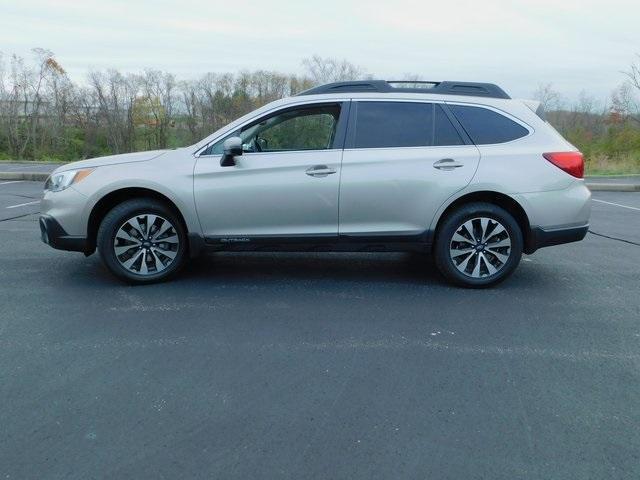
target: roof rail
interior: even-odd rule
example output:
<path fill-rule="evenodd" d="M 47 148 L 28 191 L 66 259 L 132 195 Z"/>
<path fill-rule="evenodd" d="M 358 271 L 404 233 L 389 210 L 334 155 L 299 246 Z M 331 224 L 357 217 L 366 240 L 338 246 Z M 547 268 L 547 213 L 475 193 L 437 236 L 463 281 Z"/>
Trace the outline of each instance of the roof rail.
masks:
<path fill-rule="evenodd" d="M 439 82 L 431 81 L 410 81 L 363 80 L 331 83 L 315 87 L 297 94 L 297 96 L 335 93 L 347 93 L 366 92 L 389 93 L 395 92 L 408 93 L 426 93 L 450 95 L 474 96 L 507 99 L 511 98 L 504 90 L 495 84 L 472 82 L 444 81 Z"/>

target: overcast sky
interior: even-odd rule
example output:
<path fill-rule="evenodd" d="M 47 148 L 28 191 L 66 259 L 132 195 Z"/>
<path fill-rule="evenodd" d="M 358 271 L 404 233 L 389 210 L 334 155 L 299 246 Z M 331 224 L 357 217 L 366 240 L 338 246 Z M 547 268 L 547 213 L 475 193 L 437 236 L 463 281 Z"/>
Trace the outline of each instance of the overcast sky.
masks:
<path fill-rule="evenodd" d="M 415 73 L 426 80 L 463 80 L 496 82 L 515 97 L 530 97 L 538 84 L 551 82 L 555 88 L 570 98 L 585 90 L 602 100 L 625 79 L 621 73 L 640 51 L 640 0 L 549 0 L 519 1 L 485 0 L 427 1 L 389 0 L 382 2 L 354 0 L 225 0 L 0 0 L 0 52 L 28 56 L 32 47 L 49 48 L 75 81 L 83 82 L 89 69 L 115 68 L 136 72 L 148 67 L 172 71 L 181 79 L 193 78 L 207 71 L 219 72 L 264 69 L 293 73 L 302 71 L 301 60 L 313 54 L 347 59 L 379 78 L 392 79 Z"/>

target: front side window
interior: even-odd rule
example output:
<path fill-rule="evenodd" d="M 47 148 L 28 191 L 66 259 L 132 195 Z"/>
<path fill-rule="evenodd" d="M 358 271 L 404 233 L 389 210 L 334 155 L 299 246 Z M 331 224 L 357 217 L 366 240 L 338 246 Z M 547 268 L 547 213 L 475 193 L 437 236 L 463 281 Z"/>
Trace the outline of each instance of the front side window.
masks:
<path fill-rule="evenodd" d="M 476 145 L 504 143 L 523 137 L 530 133 L 527 129 L 505 116 L 486 108 L 471 106 L 453 105 L 449 105 L 450 109 L 461 124 L 471 139 Z"/>
<path fill-rule="evenodd" d="M 261 119 L 233 132 L 217 142 L 206 150 L 204 154 L 214 155 L 223 153 L 223 143 L 225 139 L 234 136 L 241 136 L 244 152 L 272 152 L 318 150 L 330 149 L 333 145 L 340 112 L 340 104 L 332 104 L 330 105 L 308 106 L 286 110 Z"/>

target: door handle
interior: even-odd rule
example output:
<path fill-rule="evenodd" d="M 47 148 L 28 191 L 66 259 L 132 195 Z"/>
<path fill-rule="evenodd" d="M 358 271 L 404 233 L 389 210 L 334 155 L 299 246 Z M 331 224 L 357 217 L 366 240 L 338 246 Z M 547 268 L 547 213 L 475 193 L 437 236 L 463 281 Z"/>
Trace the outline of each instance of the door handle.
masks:
<path fill-rule="evenodd" d="M 462 167 L 465 164 L 457 162 L 453 159 L 449 158 L 445 158 L 438 161 L 433 164 L 433 167 L 440 170 L 451 170 Z"/>
<path fill-rule="evenodd" d="M 336 170 L 330 168 L 325 165 L 317 165 L 311 167 L 304 172 L 308 175 L 315 177 L 325 177 L 328 175 L 336 173 Z"/>

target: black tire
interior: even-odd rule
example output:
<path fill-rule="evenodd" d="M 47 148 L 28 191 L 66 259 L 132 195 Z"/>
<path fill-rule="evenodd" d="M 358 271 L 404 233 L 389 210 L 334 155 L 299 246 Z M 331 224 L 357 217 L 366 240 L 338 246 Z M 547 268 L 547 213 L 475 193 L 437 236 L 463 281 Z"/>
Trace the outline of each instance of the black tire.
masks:
<path fill-rule="evenodd" d="M 187 258 L 187 236 L 181 221 L 175 211 L 163 203 L 154 199 L 146 198 L 140 198 L 125 201 L 116 206 L 106 214 L 101 223 L 97 235 L 97 247 L 104 264 L 115 276 L 131 284 L 148 284 L 167 280 L 176 274 L 183 266 Z M 154 267 L 159 257 L 163 259 L 162 270 L 153 272 L 153 266 L 147 274 L 139 274 L 125 268 L 117 258 L 114 246 L 122 240 L 116 240 L 116 235 L 121 227 L 132 217 L 153 215 L 161 217 L 170 223 L 178 239 L 178 244 L 175 252 L 169 252 L 170 256 L 175 253 L 175 257 L 165 266 L 164 262 L 169 262 L 170 258 L 161 254 L 149 259 Z M 132 246 L 133 254 L 138 247 Z"/>
<path fill-rule="evenodd" d="M 502 281 L 512 273 L 518 265 L 521 259 L 523 246 L 523 235 L 520 227 L 514 217 L 504 209 L 489 203 L 479 202 L 465 205 L 448 214 L 439 227 L 436 236 L 434 250 L 434 261 L 438 269 L 447 280 L 457 285 L 469 288 L 480 288 L 492 286 Z M 465 223 L 471 220 L 473 225 L 478 226 L 479 217 L 487 218 L 502 225 L 506 231 L 511 245 L 508 249 L 502 248 L 498 251 L 508 252 L 508 257 L 505 262 L 500 262 L 499 257 L 483 250 L 477 253 L 474 249 L 466 268 L 472 271 L 476 261 L 480 263 L 480 278 L 473 277 L 471 272 L 466 274 L 459 270 L 452 256 L 451 250 L 454 234 L 461 232 L 466 235 L 467 230 L 461 228 Z M 487 267 L 487 259 L 501 267 L 491 275 Z M 494 237 L 491 230 L 487 229 L 489 238 L 496 243 L 501 236 Z M 455 258 L 462 268 L 463 260 L 467 259 L 467 254 Z M 477 255 L 484 256 L 481 262 Z M 467 244 L 454 243 L 466 247 Z M 482 244 L 477 248 L 484 248 Z M 492 263 L 491 267 L 496 268 Z"/>

